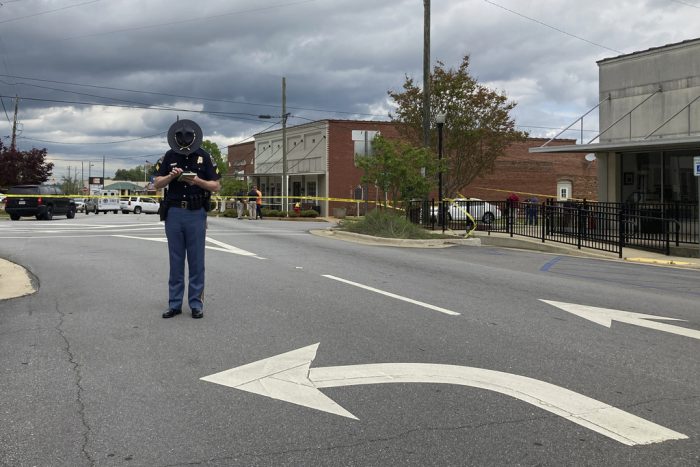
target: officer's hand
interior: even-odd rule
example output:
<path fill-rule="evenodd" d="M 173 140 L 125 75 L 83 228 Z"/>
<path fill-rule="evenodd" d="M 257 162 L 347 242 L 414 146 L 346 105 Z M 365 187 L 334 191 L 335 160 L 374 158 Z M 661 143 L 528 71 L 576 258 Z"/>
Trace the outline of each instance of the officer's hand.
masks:
<path fill-rule="evenodd" d="M 183 180 L 186 183 L 191 186 L 196 184 L 196 181 L 199 180 L 198 176 L 194 175 L 196 176 L 191 179 L 187 178 Z"/>
<path fill-rule="evenodd" d="M 178 178 L 183 171 L 184 170 L 178 167 L 173 167 L 170 173 L 170 176 L 174 179 Z"/>

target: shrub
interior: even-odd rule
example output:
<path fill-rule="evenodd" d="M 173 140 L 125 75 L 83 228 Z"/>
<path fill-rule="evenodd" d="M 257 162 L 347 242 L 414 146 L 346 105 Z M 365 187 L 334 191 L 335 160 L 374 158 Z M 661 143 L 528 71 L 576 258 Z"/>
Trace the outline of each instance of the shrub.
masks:
<path fill-rule="evenodd" d="M 354 219 L 344 219 L 339 222 L 339 229 L 351 232 L 380 237 L 391 238 L 422 239 L 435 238 L 435 235 L 412 223 L 403 215 L 382 209 L 375 209 L 362 218 Z"/>

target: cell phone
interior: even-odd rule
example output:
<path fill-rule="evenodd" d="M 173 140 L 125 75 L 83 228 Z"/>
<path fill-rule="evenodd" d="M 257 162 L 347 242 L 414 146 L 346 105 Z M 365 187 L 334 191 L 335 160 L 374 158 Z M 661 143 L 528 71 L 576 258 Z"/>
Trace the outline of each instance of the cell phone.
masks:
<path fill-rule="evenodd" d="M 191 172 L 182 172 L 178 178 L 178 181 L 184 181 L 185 179 L 192 180 L 198 174 Z"/>

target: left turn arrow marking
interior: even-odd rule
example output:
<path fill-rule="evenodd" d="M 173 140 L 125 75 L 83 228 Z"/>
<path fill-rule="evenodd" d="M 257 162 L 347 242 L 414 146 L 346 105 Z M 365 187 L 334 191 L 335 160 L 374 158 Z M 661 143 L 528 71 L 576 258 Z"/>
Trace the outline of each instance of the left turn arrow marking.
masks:
<path fill-rule="evenodd" d="M 436 364 L 406 363 L 387 363 L 315 368 L 309 368 L 315 358 L 319 343 L 201 378 L 206 381 L 350 418 L 357 419 L 354 415 L 320 392 L 320 388 L 370 384 L 395 383 L 435 383 L 454 384 L 485 389 L 511 396 L 557 415 L 627 445 L 649 444 L 676 439 L 687 439 L 686 435 L 653 423 L 604 403 L 558 386 L 535 379 L 503 372 L 471 367 Z"/>

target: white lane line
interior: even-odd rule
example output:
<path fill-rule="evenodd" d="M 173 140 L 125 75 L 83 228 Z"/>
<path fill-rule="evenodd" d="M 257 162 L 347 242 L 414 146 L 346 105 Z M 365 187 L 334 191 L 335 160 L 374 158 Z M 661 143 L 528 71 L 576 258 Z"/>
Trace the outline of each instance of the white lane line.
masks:
<path fill-rule="evenodd" d="M 221 247 L 229 252 L 245 256 L 249 256 L 261 259 L 265 259 L 260 257 L 254 253 L 238 248 L 220 241 L 214 239 L 210 237 L 206 237 L 207 241 Z"/>
<path fill-rule="evenodd" d="M 455 316 L 459 316 L 460 313 L 447 309 L 412 299 L 392 293 L 344 279 L 331 275 L 322 275 L 324 277 L 348 284 L 393 298 L 413 304 L 436 311 L 449 315 Z"/>

